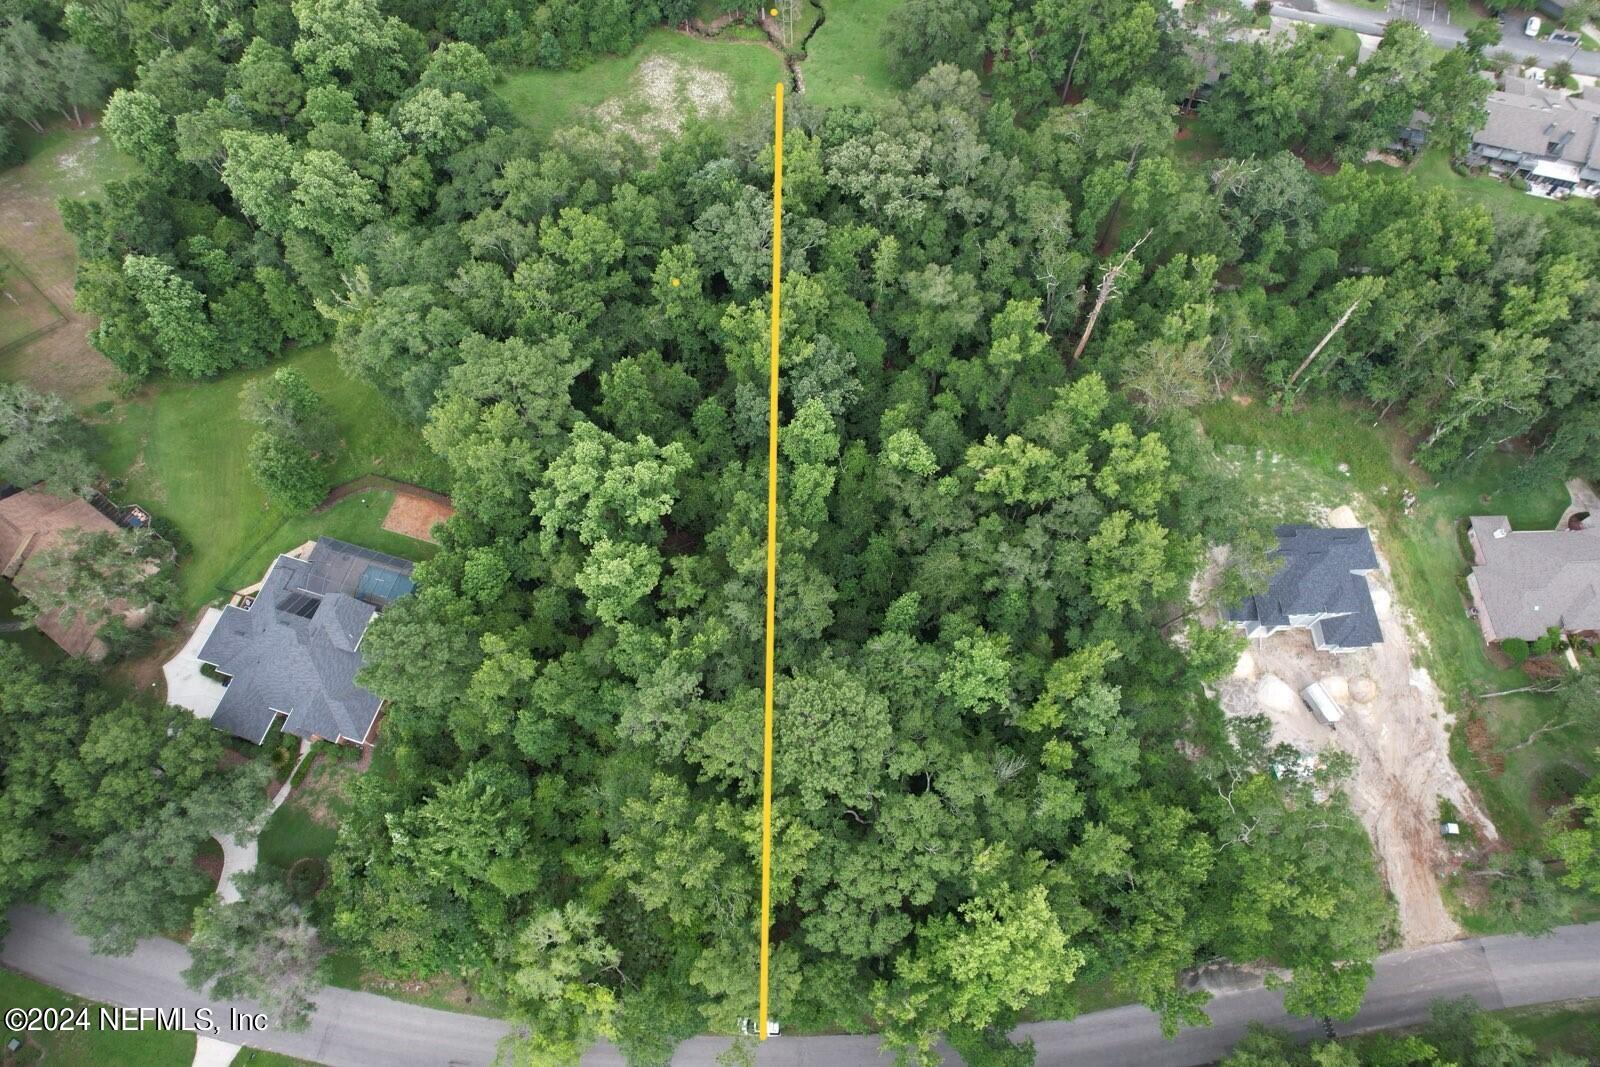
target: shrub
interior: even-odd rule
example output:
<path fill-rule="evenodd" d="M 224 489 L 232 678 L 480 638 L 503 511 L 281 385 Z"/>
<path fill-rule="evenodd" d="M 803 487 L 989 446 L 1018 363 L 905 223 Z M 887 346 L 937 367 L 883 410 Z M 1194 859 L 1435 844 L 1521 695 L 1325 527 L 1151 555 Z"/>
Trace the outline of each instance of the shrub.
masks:
<path fill-rule="evenodd" d="M 1544 656 L 1561 650 L 1565 645 L 1560 631 L 1555 627 L 1551 627 L 1540 637 L 1533 642 L 1530 649 L 1532 656 Z"/>
<path fill-rule="evenodd" d="M 1508 183 L 1512 188 L 1522 192 L 1527 192 L 1530 188 L 1529 183 L 1523 178 L 1517 175 L 1513 175 L 1508 179 Z"/>
<path fill-rule="evenodd" d="M 1521 664 L 1528 659 L 1530 652 L 1530 646 L 1526 640 L 1519 638 L 1509 638 L 1500 642 L 1500 650 L 1515 664 Z"/>
<path fill-rule="evenodd" d="M 1568 804 L 1587 784 L 1588 776 L 1582 768 L 1571 763 L 1561 762 L 1545 768 L 1536 778 L 1535 791 L 1539 801 L 1547 811 Z"/>
<path fill-rule="evenodd" d="M 303 857 L 295 861 L 288 872 L 286 879 L 287 887 L 293 899 L 303 905 L 310 903 L 323 886 L 326 876 L 326 864 L 318 857 Z"/>

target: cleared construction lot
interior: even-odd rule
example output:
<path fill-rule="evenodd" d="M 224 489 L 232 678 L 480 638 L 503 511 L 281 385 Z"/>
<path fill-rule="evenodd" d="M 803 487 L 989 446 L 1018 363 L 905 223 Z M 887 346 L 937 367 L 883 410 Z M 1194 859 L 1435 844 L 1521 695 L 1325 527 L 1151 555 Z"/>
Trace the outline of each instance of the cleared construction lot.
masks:
<path fill-rule="evenodd" d="M 1440 827 L 1440 798 L 1448 799 L 1483 842 L 1494 840 L 1496 832 L 1449 758 L 1449 716 L 1428 672 L 1416 664 L 1403 605 L 1397 602 L 1383 546 L 1374 539 L 1380 570 L 1368 576 L 1383 635 L 1383 642 L 1369 650 L 1337 654 L 1317 651 L 1306 630 L 1289 630 L 1250 644 L 1231 677 L 1217 684 L 1219 701 L 1229 716 L 1264 715 L 1272 722 L 1274 738 L 1310 755 L 1339 749 L 1354 757 L 1356 771 L 1346 787 L 1353 808 L 1373 839 L 1384 876 L 1397 902 L 1404 945 L 1412 947 L 1455 939 L 1463 933 L 1443 904 L 1437 871 L 1450 859 Z M 1319 723 L 1299 695 L 1300 689 L 1318 680 L 1346 712 L 1335 728 Z M 1348 506 L 1328 512 L 1325 524 L 1339 528 L 1362 525 Z"/>

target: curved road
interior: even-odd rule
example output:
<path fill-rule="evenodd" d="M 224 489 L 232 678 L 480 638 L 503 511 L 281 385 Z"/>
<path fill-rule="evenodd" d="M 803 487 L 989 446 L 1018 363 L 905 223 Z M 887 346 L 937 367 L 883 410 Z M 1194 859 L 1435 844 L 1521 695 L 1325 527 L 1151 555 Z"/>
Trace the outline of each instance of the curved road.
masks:
<path fill-rule="evenodd" d="M 1342 1034 L 1424 1022 L 1433 999 L 1469 995 L 1488 1010 L 1600 996 L 1600 923 L 1562 927 L 1549 938 L 1487 937 L 1389 954 L 1381 957 L 1361 1015 L 1338 1028 Z M 218 1037 L 340 1067 L 363 1067 L 375 1063 L 404 1067 L 465 1067 L 489 1064 L 507 1027 L 502 1021 L 421 1007 L 365 993 L 329 988 L 318 995 L 318 1009 L 307 1032 L 240 1033 L 223 1028 Z M 1259 1021 L 1310 1037 L 1321 1029 L 1314 1021 L 1284 1016 L 1280 995 L 1259 988 L 1218 994 L 1209 1006 L 1213 1027 L 1182 1032 L 1174 1041 L 1162 1040 L 1154 1015 L 1139 1006 L 1087 1014 L 1073 1021 L 1025 1025 L 1018 1036 L 1034 1038 L 1040 1064 L 1079 1067 L 1188 1067 L 1215 1061 L 1243 1036 L 1248 1022 Z M 189 959 L 185 947 L 167 939 L 145 940 L 129 958 L 96 957 L 62 919 L 35 906 L 21 906 L 10 911 L 11 930 L 0 953 L 2 964 L 82 997 L 129 1007 L 211 1009 L 224 1021 L 229 1005 L 190 991 L 179 976 Z M 777 1065 L 826 1064 L 888 1066 L 892 1061 L 870 1037 L 798 1037 L 773 1040 L 761 1047 L 760 1063 Z M 676 1062 L 695 1067 L 711 1067 L 728 1040 L 702 1036 L 681 1045 Z M 615 1049 L 602 1044 L 585 1056 L 584 1063 L 605 1067 L 623 1064 Z"/>

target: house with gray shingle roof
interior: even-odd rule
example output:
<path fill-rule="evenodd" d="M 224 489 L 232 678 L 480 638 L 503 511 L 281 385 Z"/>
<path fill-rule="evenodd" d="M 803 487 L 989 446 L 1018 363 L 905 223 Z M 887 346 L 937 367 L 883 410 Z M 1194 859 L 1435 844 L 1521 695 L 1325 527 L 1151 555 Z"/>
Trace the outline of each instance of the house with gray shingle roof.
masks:
<path fill-rule="evenodd" d="M 1287 629 L 1308 629 L 1318 650 L 1339 653 L 1361 650 L 1382 642 L 1382 631 L 1365 575 L 1379 566 L 1369 533 L 1365 528 L 1330 529 L 1305 525 L 1277 526 L 1278 547 L 1274 555 L 1283 562 L 1264 592 L 1247 598 L 1229 612 L 1229 618 L 1251 638 L 1264 638 Z"/>
<path fill-rule="evenodd" d="M 359 647 L 368 625 L 380 609 L 412 590 L 411 562 L 324 536 L 299 553 L 278 556 L 256 593 L 246 603 L 228 605 L 196 657 L 227 678 L 226 689 L 210 720 L 214 726 L 251 742 L 262 743 L 276 718 L 283 717 L 283 731 L 298 737 L 358 744 L 367 742 L 381 705 L 380 699 L 354 682 L 363 662 Z"/>
<path fill-rule="evenodd" d="M 1527 79 L 1510 78 L 1506 90 L 1491 91 L 1486 102 L 1487 121 L 1473 136 L 1468 162 L 1486 163 L 1497 172 L 1517 175 L 1553 190 L 1588 191 L 1600 178 L 1600 103 L 1587 95 L 1579 97 L 1541 88 Z"/>
<path fill-rule="evenodd" d="M 1535 640 L 1554 627 L 1565 633 L 1600 630 L 1600 528 L 1574 524 L 1555 530 L 1513 530 L 1507 516 L 1473 516 L 1469 522 L 1469 538 L 1476 558 L 1467 582 L 1480 627 L 1488 643 L 1513 638 Z"/>

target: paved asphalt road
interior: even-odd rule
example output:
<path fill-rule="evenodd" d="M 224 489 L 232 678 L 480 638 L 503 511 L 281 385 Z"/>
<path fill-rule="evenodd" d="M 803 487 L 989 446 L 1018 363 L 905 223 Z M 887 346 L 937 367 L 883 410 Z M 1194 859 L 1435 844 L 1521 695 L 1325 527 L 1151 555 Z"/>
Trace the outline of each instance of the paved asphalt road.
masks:
<path fill-rule="evenodd" d="M 1278 17 L 1345 28 L 1359 33 L 1381 37 L 1385 23 L 1400 16 L 1395 10 L 1379 11 L 1339 0 L 1291 0 L 1273 4 L 1272 14 Z M 1508 16 L 1501 19 L 1502 41 L 1490 51 L 1504 49 L 1520 59 L 1530 55 L 1537 57 L 1542 67 L 1563 59 L 1572 63 L 1575 73 L 1600 76 L 1600 53 L 1576 50 L 1570 45 L 1553 44 L 1545 40 L 1525 37 L 1522 33 L 1523 19 Z M 1465 39 L 1465 31 L 1460 25 L 1430 20 L 1431 5 L 1417 13 L 1415 0 L 1407 0 L 1407 18 L 1418 22 L 1441 47 L 1451 48 Z"/>
<path fill-rule="evenodd" d="M 1490 1010 L 1600 996 L 1600 923 L 1564 927 L 1548 938 L 1493 937 L 1389 954 L 1380 959 L 1361 1015 L 1338 1028 L 1344 1034 L 1424 1022 L 1433 999 L 1469 995 Z M 320 993 L 311 1027 L 305 1032 L 242 1033 L 223 1028 L 218 1037 L 340 1067 L 466 1067 L 490 1063 L 507 1026 L 495 1020 L 420 1007 L 369 994 L 329 988 Z M 1020 1033 L 1035 1040 L 1039 1064 L 1078 1067 L 1186 1067 L 1216 1060 L 1242 1036 L 1249 1021 L 1260 1021 L 1309 1036 L 1320 1030 L 1316 1022 L 1284 1016 L 1279 995 L 1260 988 L 1217 995 L 1208 1008 L 1215 1024 L 1210 1029 L 1185 1031 L 1172 1041 L 1162 1040 L 1154 1015 L 1140 1007 L 1117 1008 L 1062 1022 L 1025 1025 Z M 95 957 L 61 918 L 29 905 L 10 911 L 11 930 L 0 953 L 4 965 L 83 997 L 129 1007 L 210 1009 L 223 1021 L 230 1006 L 187 990 L 179 974 L 189 961 L 184 947 L 167 939 L 145 940 L 129 958 Z M 761 1048 L 762 1065 L 889 1065 L 893 1060 L 878 1051 L 876 1039 L 855 1037 L 793 1037 L 770 1041 Z M 677 1062 L 695 1067 L 710 1067 L 727 1041 L 707 1036 L 681 1045 Z M 586 1064 L 609 1067 L 623 1063 L 613 1048 L 601 1045 L 584 1058 Z"/>

